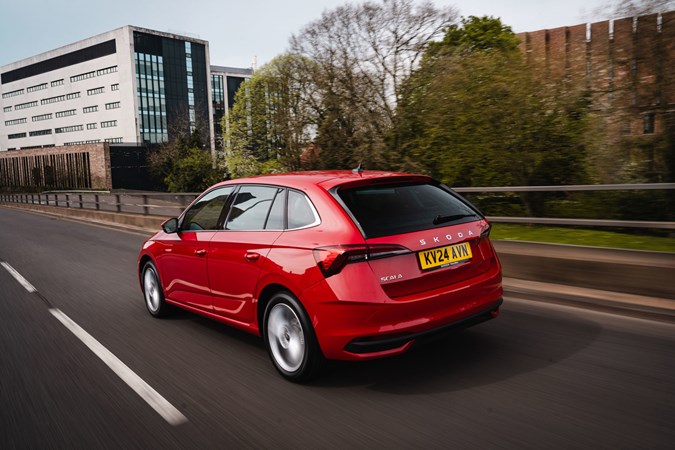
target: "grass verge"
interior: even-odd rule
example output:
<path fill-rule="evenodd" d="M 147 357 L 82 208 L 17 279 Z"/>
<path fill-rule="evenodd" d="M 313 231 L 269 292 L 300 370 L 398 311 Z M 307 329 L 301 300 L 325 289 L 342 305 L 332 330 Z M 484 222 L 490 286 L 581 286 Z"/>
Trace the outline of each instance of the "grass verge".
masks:
<path fill-rule="evenodd" d="M 516 240 L 562 244 L 629 249 L 668 252 L 675 252 L 675 238 L 669 237 L 661 237 L 624 233 L 612 231 L 605 231 L 586 229 L 537 225 L 530 226 L 515 224 L 492 223 L 493 227 L 491 234 L 491 239 L 502 240 Z"/>

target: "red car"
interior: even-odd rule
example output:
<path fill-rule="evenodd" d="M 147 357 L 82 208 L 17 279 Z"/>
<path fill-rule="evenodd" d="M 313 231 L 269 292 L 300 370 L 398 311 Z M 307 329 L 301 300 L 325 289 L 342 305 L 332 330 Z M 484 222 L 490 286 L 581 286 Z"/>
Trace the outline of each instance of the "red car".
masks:
<path fill-rule="evenodd" d="M 147 307 L 152 316 L 161 317 L 172 304 L 262 336 L 276 369 L 286 378 L 297 382 L 314 376 L 324 359 L 359 360 L 405 353 L 417 339 L 453 328 L 469 326 L 497 316 L 502 299 L 501 266 L 489 238 L 490 225 L 480 212 L 455 192 L 427 176 L 354 170 L 294 173 L 229 180 L 209 188 L 178 217 L 167 220 L 160 231 L 143 245 L 138 262 L 139 276 Z"/>

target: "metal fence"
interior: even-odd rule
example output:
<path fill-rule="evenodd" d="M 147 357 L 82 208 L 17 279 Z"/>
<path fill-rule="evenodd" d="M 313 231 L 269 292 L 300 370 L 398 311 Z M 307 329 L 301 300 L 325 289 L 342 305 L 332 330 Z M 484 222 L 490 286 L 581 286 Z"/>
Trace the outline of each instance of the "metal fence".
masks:
<path fill-rule="evenodd" d="M 52 191 L 39 193 L 29 194 L 0 193 L 0 201 L 4 202 L 74 208 L 169 217 L 178 215 L 198 194 L 192 193 L 122 192 L 118 193 L 102 191 Z M 630 184 L 543 186 L 489 187 L 454 188 L 458 193 L 497 193 L 542 192 L 611 191 L 675 190 L 675 183 L 654 183 L 650 184 Z M 591 227 L 641 228 L 670 230 L 675 229 L 675 221 L 615 220 L 566 218 L 488 216 L 492 222 L 528 224 L 564 225 Z"/>
<path fill-rule="evenodd" d="M 618 191 L 666 191 L 675 190 L 675 183 L 646 183 L 644 184 L 620 184 L 586 185 L 542 186 L 481 187 L 475 187 L 453 188 L 458 192 L 464 194 L 512 193 L 587 192 Z M 587 227 L 641 228 L 675 230 L 675 222 L 669 221 L 637 220 L 584 219 L 580 218 L 546 217 L 532 217 L 492 216 L 488 215 L 488 219 L 493 222 L 504 223 L 527 224 L 560 225 L 565 225 Z"/>
<path fill-rule="evenodd" d="M 197 193 L 182 193 L 178 194 L 149 192 L 135 193 L 112 193 L 105 191 L 51 191 L 40 193 L 28 194 L 24 193 L 14 194 L 0 194 L 0 202 L 51 206 L 123 213 L 163 216 L 176 216 L 197 197 Z"/>

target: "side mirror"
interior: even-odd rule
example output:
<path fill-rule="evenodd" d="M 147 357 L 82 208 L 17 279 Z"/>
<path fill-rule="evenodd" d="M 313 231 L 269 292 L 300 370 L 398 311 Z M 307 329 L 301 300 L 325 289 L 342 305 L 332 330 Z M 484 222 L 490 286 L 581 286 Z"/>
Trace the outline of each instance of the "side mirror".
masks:
<path fill-rule="evenodd" d="M 166 221 L 162 224 L 162 228 L 165 233 L 169 234 L 176 233 L 178 230 L 178 219 L 176 218 L 171 218 Z"/>

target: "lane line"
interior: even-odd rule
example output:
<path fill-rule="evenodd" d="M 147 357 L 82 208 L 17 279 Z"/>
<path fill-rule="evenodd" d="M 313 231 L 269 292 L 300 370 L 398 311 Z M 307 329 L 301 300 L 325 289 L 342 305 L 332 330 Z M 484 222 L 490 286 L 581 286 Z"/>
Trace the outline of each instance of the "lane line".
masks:
<path fill-rule="evenodd" d="M 79 339 L 150 406 L 170 424 L 175 426 L 187 422 L 187 418 L 112 353 L 65 314 L 57 308 L 52 308 L 48 311 L 55 317 Z"/>
<path fill-rule="evenodd" d="M 9 264 L 5 262 L 0 262 L 0 264 L 30 293 L 34 293 L 38 290 L 29 282 Z"/>
<path fill-rule="evenodd" d="M 57 319 L 83 343 L 151 407 L 171 425 L 175 426 L 188 422 L 187 418 L 170 403 L 105 347 L 59 309 L 50 307 L 49 312 Z M 4 261 L 0 263 L 29 293 L 40 295 L 36 288 L 29 282 L 9 264 Z"/>

